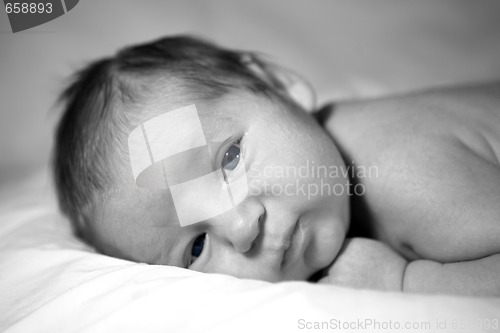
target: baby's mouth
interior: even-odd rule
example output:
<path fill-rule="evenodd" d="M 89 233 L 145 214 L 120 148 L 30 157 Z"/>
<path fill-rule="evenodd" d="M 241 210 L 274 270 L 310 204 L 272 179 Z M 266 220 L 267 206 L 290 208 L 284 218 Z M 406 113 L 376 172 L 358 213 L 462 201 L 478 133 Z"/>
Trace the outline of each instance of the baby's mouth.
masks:
<path fill-rule="evenodd" d="M 286 242 L 284 246 L 285 251 L 283 255 L 282 266 L 285 266 L 294 260 L 297 254 L 300 249 L 300 244 L 303 239 L 303 233 L 300 226 L 301 225 L 300 221 L 297 221 L 290 235 L 286 238 Z"/>

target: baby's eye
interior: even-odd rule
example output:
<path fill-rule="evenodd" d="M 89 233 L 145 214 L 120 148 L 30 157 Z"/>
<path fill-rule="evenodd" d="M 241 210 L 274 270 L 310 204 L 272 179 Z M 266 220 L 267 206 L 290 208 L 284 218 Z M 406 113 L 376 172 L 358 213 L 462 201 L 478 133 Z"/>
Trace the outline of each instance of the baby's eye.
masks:
<path fill-rule="evenodd" d="M 240 147 L 239 143 L 233 143 L 228 149 L 224 155 L 221 164 L 223 169 L 231 171 L 235 169 L 240 161 L 241 153 Z"/>
<path fill-rule="evenodd" d="M 191 252 L 191 259 L 189 265 L 191 265 L 201 254 L 205 245 L 206 233 L 199 235 L 195 240 L 192 247 Z"/>

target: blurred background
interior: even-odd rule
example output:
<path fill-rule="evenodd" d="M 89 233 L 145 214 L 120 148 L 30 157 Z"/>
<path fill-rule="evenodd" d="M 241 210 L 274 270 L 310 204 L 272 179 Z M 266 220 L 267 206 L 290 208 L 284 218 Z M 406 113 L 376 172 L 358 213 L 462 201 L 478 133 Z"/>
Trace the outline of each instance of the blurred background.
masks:
<path fill-rule="evenodd" d="M 13 34 L 3 7 L 0 15 L 0 185 L 14 182 L 47 165 L 50 157 L 53 129 L 59 115 L 55 102 L 68 76 L 74 71 L 93 59 L 111 54 L 125 45 L 153 39 L 161 36 L 183 33 L 196 34 L 228 47 L 258 51 L 269 54 L 274 61 L 303 74 L 317 90 L 320 101 L 365 98 L 448 85 L 461 84 L 500 79 L 500 1 L 494 0 L 388 0 L 384 1 L 360 0 L 182 0 L 171 1 L 151 0 L 82 0 L 73 10 L 55 20 L 29 30 Z"/>

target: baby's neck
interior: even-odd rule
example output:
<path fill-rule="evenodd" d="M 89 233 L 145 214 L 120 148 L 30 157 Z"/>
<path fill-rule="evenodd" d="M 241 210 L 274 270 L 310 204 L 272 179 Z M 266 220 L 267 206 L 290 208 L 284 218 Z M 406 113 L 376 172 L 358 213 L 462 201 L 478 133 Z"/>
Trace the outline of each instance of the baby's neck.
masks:
<path fill-rule="evenodd" d="M 353 189 L 355 185 L 359 183 L 359 179 L 353 178 L 357 172 L 348 172 L 351 189 L 350 193 L 354 194 L 350 198 L 350 203 L 351 217 L 350 226 L 347 237 L 362 237 L 373 238 L 372 221 L 371 215 L 369 211 L 368 206 L 363 196 L 356 195 Z M 349 171 L 356 167 L 355 162 L 352 157 L 346 149 L 336 142 L 335 136 L 330 129 L 337 127 L 336 112 L 339 107 L 341 108 L 341 104 L 335 104 L 331 103 L 323 106 L 314 113 L 314 117 L 318 122 L 330 135 L 330 136 L 337 146 L 345 163 Z"/>

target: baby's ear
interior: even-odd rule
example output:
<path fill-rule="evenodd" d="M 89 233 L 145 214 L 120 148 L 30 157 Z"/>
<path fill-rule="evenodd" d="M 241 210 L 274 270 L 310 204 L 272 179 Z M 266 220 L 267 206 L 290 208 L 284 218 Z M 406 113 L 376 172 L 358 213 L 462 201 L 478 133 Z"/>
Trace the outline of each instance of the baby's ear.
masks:
<path fill-rule="evenodd" d="M 312 113 L 316 108 L 316 95 L 312 86 L 307 80 L 297 73 L 291 70 L 281 66 L 263 61 L 259 58 L 253 55 L 246 54 L 243 59 L 243 63 L 247 65 L 248 69 L 252 71 L 255 75 L 280 92 L 286 95 L 306 111 Z"/>

